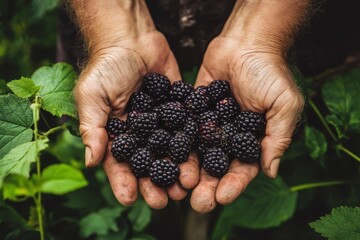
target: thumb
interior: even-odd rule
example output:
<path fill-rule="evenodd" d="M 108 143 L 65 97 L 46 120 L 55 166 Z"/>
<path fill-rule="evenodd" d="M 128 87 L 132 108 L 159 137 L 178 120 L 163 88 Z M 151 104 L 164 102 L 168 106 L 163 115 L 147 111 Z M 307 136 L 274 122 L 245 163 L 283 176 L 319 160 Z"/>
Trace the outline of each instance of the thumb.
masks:
<path fill-rule="evenodd" d="M 108 139 L 105 128 L 108 116 L 111 110 L 109 106 L 105 103 L 101 87 L 99 81 L 94 81 L 90 78 L 85 79 L 81 79 L 77 84 L 74 92 L 77 106 L 80 123 L 80 132 L 85 148 L 85 163 L 87 167 L 93 167 L 100 163 L 106 151 Z"/>
<path fill-rule="evenodd" d="M 304 103 L 303 97 L 296 91 L 286 90 L 278 97 L 270 109 L 266 114 L 267 121 L 266 130 L 266 135 L 261 143 L 262 153 L 261 165 L 264 172 L 269 178 L 275 178 L 277 174 L 280 161 L 280 159 L 283 155 L 285 151 L 289 146 L 291 142 L 294 129 L 299 116 L 302 110 Z"/>

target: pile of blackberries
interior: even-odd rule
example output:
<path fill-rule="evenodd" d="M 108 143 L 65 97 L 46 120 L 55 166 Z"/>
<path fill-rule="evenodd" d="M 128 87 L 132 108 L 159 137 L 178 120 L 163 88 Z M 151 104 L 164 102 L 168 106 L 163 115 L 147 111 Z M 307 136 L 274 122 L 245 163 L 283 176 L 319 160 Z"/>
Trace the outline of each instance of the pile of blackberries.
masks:
<path fill-rule="evenodd" d="M 161 187 L 171 186 L 177 179 L 180 172 L 178 165 L 186 161 L 191 151 L 197 151 L 202 167 L 211 175 L 220 178 L 227 172 L 231 160 L 236 158 L 243 162 L 250 163 L 258 162 L 260 158 L 260 141 L 264 134 L 265 124 L 264 116 L 257 113 L 246 111 L 241 112 L 236 101 L 231 95 L 229 83 L 224 80 L 215 80 L 208 87 L 202 86 L 195 89 L 189 84 L 180 80 L 171 84 L 167 77 L 157 73 L 149 73 L 144 77 L 141 91 L 135 93 L 130 97 L 127 108 L 128 116 L 125 122 L 115 117 L 109 119 L 106 128 L 110 139 L 113 139 L 111 151 L 114 157 L 121 162 L 128 162 L 136 178 L 149 177 L 157 185 Z"/>

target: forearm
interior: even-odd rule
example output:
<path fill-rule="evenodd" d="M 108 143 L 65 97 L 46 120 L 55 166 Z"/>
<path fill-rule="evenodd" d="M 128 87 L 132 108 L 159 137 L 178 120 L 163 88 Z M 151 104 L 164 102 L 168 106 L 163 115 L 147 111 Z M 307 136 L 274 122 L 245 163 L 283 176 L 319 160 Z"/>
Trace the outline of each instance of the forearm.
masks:
<path fill-rule="evenodd" d="M 128 39 L 135 39 L 145 33 L 155 30 L 154 25 L 144 0 L 70 0 L 69 3 L 74 12 L 81 31 L 91 53 L 100 49 Z"/>
<path fill-rule="evenodd" d="M 285 51 L 290 44 L 297 30 L 298 26 L 302 23 L 306 16 L 307 11 L 310 5 L 310 0 L 238 0 L 228 20 L 225 25 L 221 35 L 241 40 L 245 44 L 257 46 L 265 46 L 276 51 Z"/>

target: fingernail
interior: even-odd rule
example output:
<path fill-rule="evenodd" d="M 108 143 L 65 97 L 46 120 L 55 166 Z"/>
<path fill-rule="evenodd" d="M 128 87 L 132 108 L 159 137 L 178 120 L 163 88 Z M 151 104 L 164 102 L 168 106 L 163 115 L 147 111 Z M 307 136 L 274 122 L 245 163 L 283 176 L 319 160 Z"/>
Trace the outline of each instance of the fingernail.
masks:
<path fill-rule="evenodd" d="M 270 167 L 268 173 L 268 177 L 272 178 L 276 178 L 279 166 L 280 160 L 280 158 L 276 158 L 278 159 L 275 159 L 271 162 Z"/>
<path fill-rule="evenodd" d="M 92 162 L 92 153 L 90 147 L 86 146 L 85 151 L 85 163 L 86 167 L 87 167 L 91 166 Z"/>

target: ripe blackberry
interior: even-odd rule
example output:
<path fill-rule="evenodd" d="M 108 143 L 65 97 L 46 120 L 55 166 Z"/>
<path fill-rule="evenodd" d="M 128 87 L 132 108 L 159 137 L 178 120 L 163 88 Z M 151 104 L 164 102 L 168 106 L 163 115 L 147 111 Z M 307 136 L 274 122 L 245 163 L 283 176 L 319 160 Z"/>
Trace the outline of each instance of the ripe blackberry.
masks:
<path fill-rule="evenodd" d="M 240 132 L 250 132 L 256 136 L 258 138 L 262 138 L 264 135 L 266 122 L 263 114 L 261 114 L 249 111 L 243 111 L 237 115 L 235 119 L 235 123 L 238 128 Z"/>
<path fill-rule="evenodd" d="M 131 127 L 135 121 L 135 120 L 140 114 L 140 112 L 136 111 L 133 111 L 129 112 L 129 113 L 126 120 L 126 125 L 128 129 L 131 129 Z"/>
<path fill-rule="evenodd" d="M 206 89 L 203 87 L 198 87 L 194 92 L 190 93 L 190 95 L 186 98 L 184 103 L 186 108 L 191 111 L 195 114 L 197 115 L 204 111 L 208 110 L 209 104 L 209 99 L 207 95 L 206 94 Z"/>
<path fill-rule="evenodd" d="M 203 166 L 204 170 L 214 177 L 220 178 L 224 175 L 225 175 L 229 167 L 229 160 L 228 158 L 221 148 L 212 148 L 208 150 L 204 156 L 203 162 Z"/>
<path fill-rule="evenodd" d="M 143 91 L 151 96 L 156 102 L 160 102 L 166 100 L 168 97 L 169 93 L 171 89 L 171 84 L 168 78 L 165 76 L 158 73 L 148 73 L 148 74 L 144 76 L 143 89 Z"/>
<path fill-rule="evenodd" d="M 191 146 L 191 139 L 183 132 L 177 132 L 170 141 L 169 145 L 168 154 L 172 161 L 178 164 L 185 162 L 188 158 L 190 152 Z"/>
<path fill-rule="evenodd" d="M 252 163 L 259 162 L 260 160 L 260 151 L 261 147 L 259 142 L 254 135 L 249 132 L 243 133 L 244 132 L 237 134 L 232 138 L 232 144 L 231 144 L 233 156 L 237 158 L 242 162 L 248 163 Z"/>
<path fill-rule="evenodd" d="M 171 139 L 171 137 L 170 133 L 163 129 L 157 129 L 149 136 L 147 144 L 147 147 L 154 153 L 155 157 L 162 157 L 166 156 L 168 147 Z"/>
<path fill-rule="evenodd" d="M 112 144 L 111 151 L 116 160 L 120 162 L 128 161 L 130 159 L 132 155 L 135 151 L 137 146 L 136 147 L 136 142 L 133 136 L 129 134 L 125 133 L 122 133 L 115 138 Z"/>
<path fill-rule="evenodd" d="M 202 143 L 206 145 L 208 147 L 220 146 L 222 142 L 222 131 L 220 127 L 219 127 L 215 124 L 211 122 L 210 122 L 203 124 L 199 125 L 199 133 L 200 143 Z"/>
<path fill-rule="evenodd" d="M 162 104 L 161 107 L 159 114 L 160 126 L 170 131 L 178 130 L 182 128 L 184 126 L 186 119 L 186 114 L 185 110 L 183 106 L 180 102 L 169 102 Z"/>
<path fill-rule="evenodd" d="M 149 111 L 153 108 L 154 102 L 153 104 L 153 99 L 147 94 L 143 92 L 136 92 L 134 93 L 133 93 L 129 100 L 129 111 L 133 111 L 135 110 L 141 112 L 145 112 Z"/>
<path fill-rule="evenodd" d="M 125 121 L 123 121 L 117 118 L 109 118 L 106 126 L 106 130 L 110 139 L 113 139 L 121 133 L 124 133 L 126 130 L 126 125 Z"/>
<path fill-rule="evenodd" d="M 172 88 L 170 92 L 170 99 L 171 101 L 175 101 L 184 102 L 184 101 L 189 94 L 194 91 L 193 87 L 192 85 L 181 80 L 179 81 L 177 81 L 172 84 Z"/>
<path fill-rule="evenodd" d="M 130 160 L 130 166 L 135 176 L 138 178 L 144 177 L 148 176 L 148 171 L 151 164 L 155 159 L 154 156 L 151 151 L 145 148 L 140 148 L 136 150 L 136 151 L 132 156 Z"/>
<path fill-rule="evenodd" d="M 238 112 L 238 105 L 235 99 L 231 97 L 227 97 L 223 99 L 216 103 L 215 110 L 219 118 L 220 122 L 224 123 L 225 122 L 231 122 L 234 118 Z"/>
<path fill-rule="evenodd" d="M 231 95 L 231 91 L 229 82 L 225 80 L 213 80 L 207 88 L 207 95 L 209 96 L 210 102 L 211 105 L 215 105 L 216 103 L 222 99 Z"/>
<path fill-rule="evenodd" d="M 158 128 L 158 117 L 156 113 L 139 113 L 136 117 L 131 124 L 130 129 L 131 132 L 135 134 L 141 139 L 146 139 L 154 130 Z"/>
<path fill-rule="evenodd" d="M 156 159 L 151 165 L 149 169 L 149 173 L 151 181 L 155 184 L 160 187 L 167 187 L 171 185 L 175 182 L 178 177 L 180 173 L 180 171 L 179 167 L 175 164 L 165 159 Z"/>
<path fill-rule="evenodd" d="M 227 123 L 221 126 L 222 132 L 222 141 L 221 148 L 224 150 L 225 154 L 229 154 L 231 151 L 231 145 L 233 136 L 235 136 L 238 132 L 238 131 L 234 124 L 230 123 Z"/>
<path fill-rule="evenodd" d="M 188 117 L 186 121 L 185 125 L 183 129 L 183 132 L 187 135 L 188 135 L 192 142 L 194 142 L 195 138 L 197 137 L 198 131 L 198 126 L 197 122 L 193 119 L 189 117 Z"/>
<path fill-rule="evenodd" d="M 204 112 L 203 112 L 199 114 L 198 120 L 198 124 L 202 124 L 200 125 L 207 123 L 207 122 L 211 122 L 215 124 L 218 124 L 218 120 L 219 118 L 216 112 L 209 110 Z"/>

